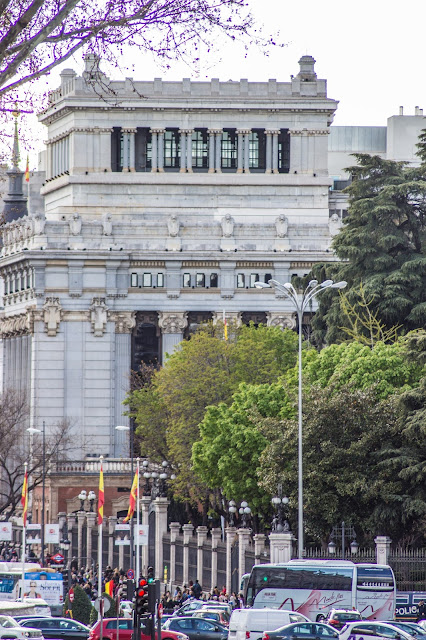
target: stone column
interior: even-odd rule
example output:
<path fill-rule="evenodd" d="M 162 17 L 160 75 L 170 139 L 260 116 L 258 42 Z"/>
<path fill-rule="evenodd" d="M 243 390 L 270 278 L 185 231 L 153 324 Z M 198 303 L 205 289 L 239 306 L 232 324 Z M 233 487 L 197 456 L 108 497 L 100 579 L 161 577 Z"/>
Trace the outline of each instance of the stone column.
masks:
<path fill-rule="evenodd" d="M 108 531 L 109 535 L 108 542 L 108 565 L 113 567 L 113 559 L 115 540 L 115 526 L 117 523 L 117 516 L 110 516 L 108 520 Z M 133 526 L 133 524 L 130 525 Z"/>
<path fill-rule="evenodd" d="M 142 522 L 143 525 L 149 525 L 149 511 L 151 503 L 151 495 L 147 496 L 144 496 L 140 499 Z M 146 567 L 148 567 L 148 545 L 144 545 L 140 547 L 141 557 L 141 571 L 143 572 Z"/>
<path fill-rule="evenodd" d="M 131 172 L 135 172 L 135 139 L 136 129 L 134 128 L 129 128 L 128 130 L 127 128 L 129 139 L 129 163 L 128 170 Z"/>
<path fill-rule="evenodd" d="M 192 130 L 187 130 L 187 139 L 186 144 L 187 142 L 187 148 L 186 152 L 187 156 L 186 163 L 187 172 L 191 173 L 193 171 L 192 166 L 192 136 L 193 130 L 191 129 Z"/>
<path fill-rule="evenodd" d="M 169 527 L 170 529 L 170 569 L 169 573 L 170 589 L 172 589 L 175 584 L 176 580 L 176 541 L 180 531 L 180 522 L 172 522 Z"/>
<path fill-rule="evenodd" d="M 154 500 L 155 522 L 155 570 L 156 578 L 163 582 L 163 537 L 166 532 L 167 534 L 167 510 L 170 503 L 166 497 L 158 497 Z"/>
<path fill-rule="evenodd" d="M 83 511 L 78 511 L 77 516 L 77 537 L 78 543 L 77 541 L 78 553 L 78 566 L 80 570 L 82 563 L 82 550 L 83 528 L 86 516 L 86 513 Z"/>
<path fill-rule="evenodd" d="M 265 173 L 270 174 L 272 171 L 272 132 L 269 130 L 265 130 L 266 138 L 266 168 Z"/>
<path fill-rule="evenodd" d="M 245 557 L 246 549 L 249 544 L 250 538 L 250 529 L 246 528 L 239 528 L 237 531 L 239 542 L 239 584 L 241 583 L 242 577 L 246 572 L 245 569 Z"/>
<path fill-rule="evenodd" d="M 189 579 L 189 543 L 193 533 L 194 528 L 192 524 L 184 524 L 182 528 L 183 530 L 183 583 L 188 585 Z"/>
<path fill-rule="evenodd" d="M 46 178 L 48 179 L 52 178 L 53 173 L 52 170 L 52 164 L 53 146 L 51 141 L 47 141 L 46 144 Z"/>
<path fill-rule="evenodd" d="M 163 364 L 167 358 L 167 354 L 171 355 L 177 346 L 183 339 L 183 332 L 187 325 L 187 312 L 163 312 L 159 311 L 159 326 L 162 331 L 162 359 Z"/>
<path fill-rule="evenodd" d="M 215 141 L 215 167 L 216 173 L 220 173 L 222 172 L 221 167 L 221 152 L 222 134 L 222 130 L 216 130 Z"/>
<path fill-rule="evenodd" d="M 208 527 L 204 526 L 199 526 L 197 529 L 197 578 L 200 584 L 203 585 L 203 546 L 207 538 Z"/>
<path fill-rule="evenodd" d="M 387 565 L 389 557 L 390 547 L 392 540 L 387 536 L 378 536 L 374 539 L 376 546 L 376 563 L 380 565 Z"/>
<path fill-rule="evenodd" d="M 243 173 L 244 151 L 244 136 L 245 130 L 241 129 L 237 129 L 237 173 Z"/>
<path fill-rule="evenodd" d="M 180 172 L 182 173 L 186 172 L 187 152 L 187 134 L 186 136 L 187 130 L 185 129 L 179 129 L 180 139 Z"/>
<path fill-rule="evenodd" d="M 291 560 L 292 554 L 292 545 L 295 538 L 291 532 L 286 532 L 282 533 L 269 533 L 270 549 L 270 563 L 283 563 Z"/>
<path fill-rule="evenodd" d="M 225 528 L 226 542 L 226 587 L 227 593 L 231 593 L 232 564 L 231 556 L 232 546 L 237 530 L 234 526 Z"/>
<path fill-rule="evenodd" d="M 129 424 L 129 419 L 123 416 L 123 402 L 129 387 L 129 378 L 128 373 L 131 366 L 131 332 L 135 325 L 135 313 L 122 311 L 124 312 L 110 312 L 110 320 L 115 321 L 115 362 L 113 386 L 114 410 L 114 419 L 116 425 Z M 116 457 L 129 457 L 129 447 L 128 432 L 121 432 L 114 429 L 113 437 L 114 443 L 114 451 Z"/>
<path fill-rule="evenodd" d="M 92 531 L 96 525 L 96 520 L 97 514 L 93 512 L 87 512 L 86 515 L 87 528 L 86 531 L 86 548 L 87 554 L 86 563 L 86 567 L 90 567 L 92 558 L 95 560 L 94 556 L 92 552 Z"/>
<path fill-rule="evenodd" d="M 215 133 L 216 129 L 210 129 L 208 130 L 209 140 L 209 164 L 208 173 L 214 173 L 215 171 Z"/>
<path fill-rule="evenodd" d="M 68 540 L 70 541 L 70 545 L 68 553 L 68 566 L 70 566 L 70 560 L 72 559 L 73 555 L 73 549 L 75 521 L 75 514 L 69 513 L 67 516 Z"/>
<path fill-rule="evenodd" d="M 158 134 L 157 132 L 158 140 L 158 147 L 157 160 L 158 172 L 164 172 L 164 139 L 165 129 L 158 129 Z"/>
<path fill-rule="evenodd" d="M 265 549 L 265 540 L 266 536 L 263 534 L 258 533 L 253 536 L 254 540 L 255 556 L 255 564 L 259 564 L 261 563 L 261 559 Z"/>
<path fill-rule="evenodd" d="M 278 140 L 279 130 L 273 130 L 272 133 L 272 171 L 275 175 L 279 172 L 278 167 Z"/>
<path fill-rule="evenodd" d="M 111 172 L 111 138 L 112 128 L 99 128 L 100 146 L 98 164 L 100 171 L 105 172 L 103 171 Z M 68 158 L 70 158 L 70 153 L 68 149 Z"/>
<path fill-rule="evenodd" d="M 245 174 L 250 172 L 249 161 L 250 139 L 250 135 L 251 131 L 250 130 L 246 130 L 244 134 L 244 170 Z"/>
<path fill-rule="evenodd" d="M 152 151 L 151 173 L 152 172 L 157 172 L 158 162 L 158 138 L 157 129 L 151 129 Z"/>
<path fill-rule="evenodd" d="M 221 539 L 221 528 L 213 528 L 211 531 L 211 580 L 210 591 L 212 592 L 214 588 L 217 584 L 218 568 L 218 555 L 217 551 L 218 545 Z"/>

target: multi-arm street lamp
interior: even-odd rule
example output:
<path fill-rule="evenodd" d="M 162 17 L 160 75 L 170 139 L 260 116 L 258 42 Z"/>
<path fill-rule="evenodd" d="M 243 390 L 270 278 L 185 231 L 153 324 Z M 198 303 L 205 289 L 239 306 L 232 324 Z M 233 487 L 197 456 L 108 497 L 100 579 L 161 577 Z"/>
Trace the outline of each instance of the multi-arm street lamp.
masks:
<path fill-rule="evenodd" d="M 290 301 L 298 317 L 298 335 L 299 339 L 298 358 L 298 375 L 299 379 L 298 400 L 298 557 L 302 559 L 304 547 L 303 514 L 303 459 L 302 455 L 303 451 L 302 440 L 302 328 L 303 314 L 314 298 L 324 291 L 331 288 L 336 289 L 342 289 L 346 287 L 347 283 L 343 281 L 335 283 L 333 280 L 326 280 L 319 284 L 317 280 L 311 280 L 303 293 L 297 293 L 294 287 L 291 283 L 287 282 L 283 284 L 271 278 L 267 283 L 258 281 L 254 283 L 256 288 L 274 288 L 284 294 L 286 298 Z"/>
<path fill-rule="evenodd" d="M 87 491 L 83 489 L 78 496 L 78 498 L 80 501 L 80 511 L 85 511 L 84 504 L 87 499 L 89 502 L 89 512 L 93 512 L 94 503 L 96 499 L 96 495 L 94 491 L 92 490 L 91 489 L 87 495 Z"/>
<path fill-rule="evenodd" d="M 143 475 L 145 479 L 144 495 L 149 496 L 153 499 L 157 497 L 167 497 L 167 479 L 174 480 L 176 477 L 174 473 L 168 474 L 169 463 L 165 459 L 161 464 L 160 473 L 155 466 L 152 471 L 149 471 L 149 461 L 147 460 L 142 461 Z"/>
<path fill-rule="evenodd" d="M 351 541 L 349 546 L 352 554 L 354 555 L 358 552 L 359 546 L 356 540 L 356 533 L 354 527 L 346 524 L 342 521 L 341 526 L 334 526 L 330 535 L 330 541 L 328 545 L 328 550 L 330 554 L 334 556 L 336 554 L 337 546 L 333 539 L 341 537 L 341 551 L 342 557 L 344 560 L 345 552 L 345 542 L 346 538 Z"/>
<path fill-rule="evenodd" d="M 120 432 L 129 432 L 130 448 L 131 472 L 131 484 L 132 486 L 134 475 L 134 433 L 133 426 L 123 425 L 118 425 L 114 428 Z M 130 546 L 131 550 L 130 554 L 131 560 L 131 569 L 135 568 L 134 567 L 134 532 L 133 527 L 131 522 L 130 531 Z"/>
<path fill-rule="evenodd" d="M 272 523 L 272 530 L 277 533 L 288 532 L 290 531 L 290 526 L 288 521 L 286 518 L 286 510 L 289 503 L 289 498 L 286 496 L 282 496 L 282 485 L 280 483 L 278 487 L 277 495 L 273 497 L 271 501 L 273 506 L 276 511 Z"/>
<path fill-rule="evenodd" d="M 241 517 L 241 524 L 243 528 L 247 528 L 251 515 L 251 509 L 248 504 L 245 500 L 243 500 L 239 509 L 239 513 Z"/>

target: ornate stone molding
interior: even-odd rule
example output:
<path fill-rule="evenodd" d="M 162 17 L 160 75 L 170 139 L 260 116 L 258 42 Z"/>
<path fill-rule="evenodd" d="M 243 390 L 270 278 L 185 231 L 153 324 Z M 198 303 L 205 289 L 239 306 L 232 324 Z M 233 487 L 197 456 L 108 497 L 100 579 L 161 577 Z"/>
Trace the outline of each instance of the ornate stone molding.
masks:
<path fill-rule="evenodd" d="M 0 319 L 0 335 L 3 337 L 12 337 L 31 334 L 33 329 L 33 324 L 31 310 L 26 313 L 20 314 L 3 318 Z"/>
<path fill-rule="evenodd" d="M 294 330 L 296 327 L 296 319 L 294 313 L 276 312 L 267 312 L 267 326 L 278 327 L 285 329 L 285 328 Z"/>
<path fill-rule="evenodd" d="M 55 297 L 47 297 L 43 306 L 43 320 L 45 324 L 45 330 L 50 337 L 55 337 L 59 328 L 60 323 L 63 317 L 62 308 L 59 301 L 59 298 Z"/>
<path fill-rule="evenodd" d="M 92 298 L 92 303 L 90 307 L 90 319 L 91 323 L 92 331 L 95 337 L 102 337 L 107 327 L 108 315 L 109 317 L 108 308 L 105 302 L 105 298 L 97 297 Z"/>
<path fill-rule="evenodd" d="M 187 326 L 187 320 L 188 312 L 159 312 L 159 327 L 162 329 L 163 333 L 182 333 Z"/>
<path fill-rule="evenodd" d="M 124 312 L 110 312 L 109 317 L 111 321 L 115 322 L 115 334 L 125 334 L 130 333 L 136 324 L 136 312 Z"/>

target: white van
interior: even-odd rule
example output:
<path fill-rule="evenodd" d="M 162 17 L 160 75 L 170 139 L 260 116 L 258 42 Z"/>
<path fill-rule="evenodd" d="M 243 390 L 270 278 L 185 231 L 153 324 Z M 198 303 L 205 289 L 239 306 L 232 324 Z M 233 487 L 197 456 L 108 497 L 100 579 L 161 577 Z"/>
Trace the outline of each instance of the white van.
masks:
<path fill-rule="evenodd" d="M 267 608 L 261 609 L 237 609 L 232 612 L 229 628 L 228 640 L 261 640 L 264 631 L 271 631 L 279 628 L 287 624 L 310 621 L 305 616 L 297 612 Z"/>

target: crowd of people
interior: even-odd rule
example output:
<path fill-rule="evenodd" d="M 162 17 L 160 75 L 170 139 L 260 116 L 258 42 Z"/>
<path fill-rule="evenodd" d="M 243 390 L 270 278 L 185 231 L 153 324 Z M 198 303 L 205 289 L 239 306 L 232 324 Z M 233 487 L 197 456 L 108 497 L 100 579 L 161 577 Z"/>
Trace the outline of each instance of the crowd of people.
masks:
<path fill-rule="evenodd" d="M 169 591 L 165 592 L 162 598 L 162 603 L 165 613 L 172 613 L 183 605 L 189 599 L 193 598 L 205 601 L 213 601 L 225 603 L 229 603 L 233 609 L 239 608 L 243 606 L 242 598 L 234 592 L 228 594 L 225 585 L 221 590 L 216 586 L 211 592 L 204 591 L 197 580 L 194 582 L 190 580 L 188 585 L 185 584 L 181 587 L 176 587 L 173 594 Z"/>

